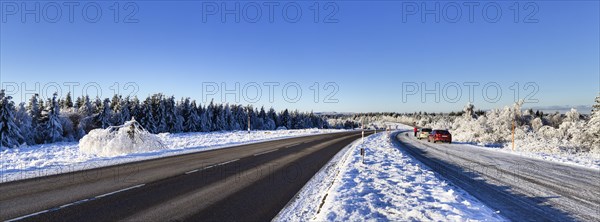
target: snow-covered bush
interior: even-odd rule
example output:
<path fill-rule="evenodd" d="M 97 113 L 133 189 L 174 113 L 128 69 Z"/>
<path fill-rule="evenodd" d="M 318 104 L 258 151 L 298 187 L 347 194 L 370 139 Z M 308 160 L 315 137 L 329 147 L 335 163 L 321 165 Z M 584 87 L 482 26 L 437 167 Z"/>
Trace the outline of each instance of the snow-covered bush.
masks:
<path fill-rule="evenodd" d="M 586 139 L 583 143 L 589 146 L 592 153 L 600 157 L 600 95 L 596 97 L 592 112 L 589 120 L 586 125 Z"/>
<path fill-rule="evenodd" d="M 79 145 L 80 151 L 87 154 L 92 154 L 105 157 L 109 157 L 138 152 L 146 152 L 164 149 L 165 147 L 158 136 L 147 131 L 135 120 L 125 122 L 122 126 L 112 126 L 105 129 L 95 129 L 90 132 L 80 140 Z"/>

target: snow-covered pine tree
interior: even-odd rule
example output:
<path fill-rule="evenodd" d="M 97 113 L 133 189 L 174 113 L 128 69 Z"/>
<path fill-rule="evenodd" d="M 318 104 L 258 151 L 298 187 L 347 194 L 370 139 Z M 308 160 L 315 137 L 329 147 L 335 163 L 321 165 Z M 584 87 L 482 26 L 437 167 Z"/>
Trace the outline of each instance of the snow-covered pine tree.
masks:
<path fill-rule="evenodd" d="M 169 130 L 169 132 L 174 133 L 178 133 L 183 132 L 183 124 L 184 120 L 181 114 L 181 112 L 177 105 L 173 96 L 171 96 L 171 97 L 167 99 L 167 114 L 168 118 L 167 119 L 167 123 Z"/>
<path fill-rule="evenodd" d="M 166 128 L 166 132 L 170 132 L 172 133 L 175 129 L 175 122 L 177 117 L 176 117 L 174 97 L 170 97 L 165 99 L 165 118 Z"/>
<path fill-rule="evenodd" d="M 29 145 L 33 145 L 35 143 L 33 135 L 34 135 L 34 131 L 32 127 L 32 118 L 28 113 L 26 106 L 25 108 L 25 103 L 20 103 L 16 113 L 15 116 L 15 122 L 19 127 L 21 134 L 24 138 L 24 142 Z"/>
<path fill-rule="evenodd" d="M 61 136 L 63 141 L 73 141 L 77 138 L 78 140 L 79 136 L 79 135 L 77 131 L 77 128 L 75 124 L 78 124 L 81 117 L 78 113 L 70 112 L 61 112 L 61 114 L 59 117 L 60 125 L 61 123 L 62 132 Z"/>
<path fill-rule="evenodd" d="M 277 127 L 276 121 L 278 118 L 276 111 L 271 107 L 267 113 L 267 119 L 265 122 L 265 123 L 267 130 L 275 130 Z"/>
<path fill-rule="evenodd" d="M 216 110 L 215 106 L 212 100 L 211 101 L 208 106 L 207 105 L 205 109 L 206 115 L 208 126 L 209 126 L 208 131 L 212 131 L 217 127 L 213 126 L 215 122 L 214 121 L 214 117 Z"/>
<path fill-rule="evenodd" d="M 101 112 L 102 111 L 103 103 L 101 99 L 97 96 L 93 102 L 92 105 L 92 112 L 93 114 L 97 114 Z"/>
<path fill-rule="evenodd" d="M 157 133 L 155 118 L 154 119 L 151 102 L 152 104 L 152 102 L 151 98 L 147 98 L 141 105 L 139 115 L 136 119 L 145 129 L 152 133 Z"/>
<path fill-rule="evenodd" d="M 261 106 L 260 110 L 258 112 L 258 117 L 260 120 L 260 128 L 258 129 L 265 130 L 269 130 L 268 127 L 268 119 L 267 114 L 264 108 L 264 106 Z"/>
<path fill-rule="evenodd" d="M 190 131 L 189 128 L 191 128 L 187 125 L 190 123 L 191 114 L 191 110 L 190 99 L 188 98 L 182 98 L 180 102 L 179 102 L 177 106 L 180 114 L 183 119 L 183 132 L 191 132 L 194 130 Z"/>
<path fill-rule="evenodd" d="M 225 130 L 229 130 L 227 131 L 234 130 L 238 130 L 234 128 L 235 124 L 234 117 L 229 104 L 226 104 L 224 108 L 224 114 L 225 126 Z"/>
<path fill-rule="evenodd" d="M 110 102 L 110 107 L 112 111 L 113 109 L 113 111 L 117 109 L 117 106 L 119 106 L 121 101 L 121 96 L 116 94 L 114 94 Z"/>
<path fill-rule="evenodd" d="M 231 130 L 237 131 L 242 130 L 242 126 L 241 126 L 239 121 L 238 120 L 238 112 L 241 110 L 238 110 L 238 105 L 231 105 L 230 108 L 230 119 L 227 121 L 230 121 L 229 125 L 230 123 Z"/>
<path fill-rule="evenodd" d="M 52 143 L 57 142 L 62 140 L 62 136 L 63 132 L 62 126 L 60 118 L 60 108 L 59 103 L 57 100 L 57 93 L 54 93 L 52 99 L 48 101 L 47 105 L 42 113 L 42 117 L 39 125 L 38 125 L 37 129 L 40 133 L 41 137 L 37 139 L 41 141 L 40 143 Z"/>
<path fill-rule="evenodd" d="M 155 129 L 156 127 L 156 133 L 168 132 L 167 124 L 166 119 L 167 114 L 166 109 L 166 101 L 164 98 L 163 94 L 158 93 L 160 94 L 155 94 L 151 97 L 152 105 L 151 103 L 152 111 L 153 111 L 154 121 L 156 124 Z"/>
<path fill-rule="evenodd" d="M 245 107 L 241 105 L 237 105 L 236 108 L 236 121 L 239 125 L 241 130 L 247 130 L 248 126 L 247 120 L 248 116 L 248 113 Z"/>
<path fill-rule="evenodd" d="M 100 107 L 100 111 L 96 117 L 96 121 L 99 127 L 105 129 L 112 125 L 112 120 L 111 122 L 112 116 L 112 111 L 110 107 L 110 99 L 106 98 L 103 103 L 104 104 Z"/>
<path fill-rule="evenodd" d="M 10 100 L 13 98 L 10 96 L 5 96 L 5 91 L 1 88 L 0 93 L 0 145 L 4 147 L 13 148 L 19 146 L 24 140 L 24 139 L 19 128 L 15 123 L 15 113 L 14 102 Z"/>
<path fill-rule="evenodd" d="M 96 128 L 96 124 L 93 122 L 95 121 L 93 104 L 88 95 L 81 97 L 81 104 L 78 109 L 78 113 L 81 115 L 81 119 L 80 119 L 78 124 L 77 125 L 77 136 L 78 138 L 82 138 L 88 132 Z"/>
<path fill-rule="evenodd" d="M 79 108 L 83 105 L 84 101 L 82 97 L 77 97 L 77 98 L 74 104 L 74 108 L 78 110 L 79 110 Z"/>
<path fill-rule="evenodd" d="M 110 107 L 112 111 L 111 121 L 111 125 L 122 125 L 125 121 L 129 121 L 131 119 L 129 118 L 124 119 L 122 115 L 123 109 L 123 101 L 120 96 L 115 95 L 112 99 Z"/>
<path fill-rule="evenodd" d="M 71 94 L 71 92 L 68 92 L 64 101 L 64 105 L 63 109 L 68 110 L 72 109 L 74 106 Z"/>
<path fill-rule="evenodd" d="M 600 154 L 600 92 L 599 94 L 595 99 L 595 104 L 592 106 L 593 108 L 591 112 L 590 119 L 586 124 L 587 138 L 586 144 L 590 146 L 591 153 L 592 152 L 596 154 Z"/>
<path fill-rule="evenodd" d="M 288 109 L 286 109 L 279 115 L 280 119 L 280 124 L 279 122 L 278 127 L 282 126 L 288 128 L 286 129 L 291 129 L 291 117 L 289 112 Z"/>
<path fill-rule="evenodd" d="M 312 125 L 311 127 L 315 127 L 321 129 L 325 128 L 324 127 L 322 118 L 314 114 L 312 110 L 309 115 L 310 119 L 311 119 Z"/>
<path fill-rule="evenodd" d="M 199 105 L 198 108 L 200 119 L 200 131 L 203 132 L 208 132 L 212 128 L 210 118 L 211 120 L 211 115 L 209 115 L 208 107 L 205 107 L 201 105 Z"/>
<path fill-rule="evenodd" d="M 196 132 L 201 131 L 201 126 L 200 128 L 201 120 L 198 108 L 197 109 L 196 101 L 192 101 L 188 108 L 189 112 L 187 118 L 184 123 L 184 129 L 188 132 Z"/>
<path fill-rule="evenodd" d="M 78 111 L 84 118 L 87 117 L 89 117 L 93 115 L 95 111 L 94 110 L 93 105 L 89 97 L 89 96 L 86 95 L 85 98 L 81 99 L 84 101 L 78 110 Z"/>
<path fill-rule="evenodd" d="M 31 125 L 32 129 L 36 129 L 41 118 L 42 110 L 40 107 L 40 103 L 38 101 L 38 94 L 34 94 L 31 98 L 28 104 L 27 111 L 29 115 L 31 118 Z"/>
<path fill-rule="evenodd" d="M 255 109 L 253 109 L 250 115 L 251 118 L 252 130 L 262 130 L 264 124 L 263 119 L 258 117 L 259 113 L 259 111 L 256 107 Z"/>
<path fill-rule="evenodd" d="M 124 124 L 125 121 L 127 121 L 131 120 L 132 115 L 131 114 L 130 108 L 131 106 L 129 97 L 125 97 L 127 98 L 121 100 L 120 108 L 120 112 L 115 114 L 118 114 L 120 117 L 121 122 L 118 123 L 118 125 L 120 125 Z"/>
<path fill-rule="evenodd" d="M 301 129 L 303 124 L 303 119 L 301 115 L 298 110 L 293 110 L 291 114 L 291 129 Z"/>
<path fill-rule="evenodd" d="M 227 129 L 226 124 L 225 118 L 224 107 L 222 104 L 217 105 L 219 106 L 215 106 L 216 109 L 213 118 L 214 125 L 213 131 L 222 131 Z"/>
<path fill-rule="evenodd" d="M 129 103 L 129 108 L 130 114 L 132 117 L 136 117 L 137 118 L 135 119 L 140 119 L 138 118 L 140 111 L 141 113 L 141 107 L 139 99 L 138 100 L 137 96 L 134 96 L 132 100 Z M 128 98 L 130 97 L 126 97 Z M 126 99 L 128 100 L 130 99 Z"/>

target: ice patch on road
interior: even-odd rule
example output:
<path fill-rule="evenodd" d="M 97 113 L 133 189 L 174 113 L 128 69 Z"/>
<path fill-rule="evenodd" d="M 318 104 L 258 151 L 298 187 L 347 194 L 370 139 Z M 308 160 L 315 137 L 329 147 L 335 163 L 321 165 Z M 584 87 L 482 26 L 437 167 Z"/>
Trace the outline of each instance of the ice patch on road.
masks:
<path fill-rule="evenodd" d="M 429 169 L 403 152 L 391 143 L 387 133 L 380 133 L 366 138 L 364 142 L 356 145 L 347 150 L 347 162 L 334 160 L 332 164 L 338 167 L 340 172 L 338 176 L 333 173 L 317 174 L 300 193 L 275 219 L 275 221 L 361 221 L 365 220 L 382 221 L 501 221 L 506 220 L 463 190 L 449 184 Z M 365 148 L 366 154 L 364 165 L 360 153 L 361 148 Z"/>

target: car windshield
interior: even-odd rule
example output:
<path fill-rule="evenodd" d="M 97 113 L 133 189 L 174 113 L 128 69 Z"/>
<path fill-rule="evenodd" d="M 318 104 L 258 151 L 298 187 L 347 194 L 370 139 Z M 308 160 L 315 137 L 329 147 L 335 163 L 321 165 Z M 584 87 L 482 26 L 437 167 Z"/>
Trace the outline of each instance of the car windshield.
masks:
<path fill-rule="evenodd" d="M 424 128 L 426 129 L 422 129 L 421 132 L 431 132 L 432 130 L 433 129 Z"/>
<path fill-rule="evenodd" d="M 447 131 L 443 130 L 439 130 L 435 132 L 438 134 L 444 135 L 448 135 L 451 134 Z"/>

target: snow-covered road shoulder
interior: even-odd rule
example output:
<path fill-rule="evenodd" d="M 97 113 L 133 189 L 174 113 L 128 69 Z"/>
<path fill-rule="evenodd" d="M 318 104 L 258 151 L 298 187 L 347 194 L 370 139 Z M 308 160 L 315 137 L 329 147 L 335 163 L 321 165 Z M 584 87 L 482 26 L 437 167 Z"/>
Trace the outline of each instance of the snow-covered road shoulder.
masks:
<path fill-rule="evenodd" d="M 365 138 L 364 143 L 359 141 L 343 150 L 318 173 L 280 213 L 274 221 L 356 221 L 360 220 L 393 221 L 500 221 L 505 219 L 461 189 L 449 184 L 431 170 L 400 150 L 396 145 L 391 142 L 387 133 L 380 133 Z M 363 164 L 360 152 L 361 148 L 365 148 L 366 156 Z"/>

